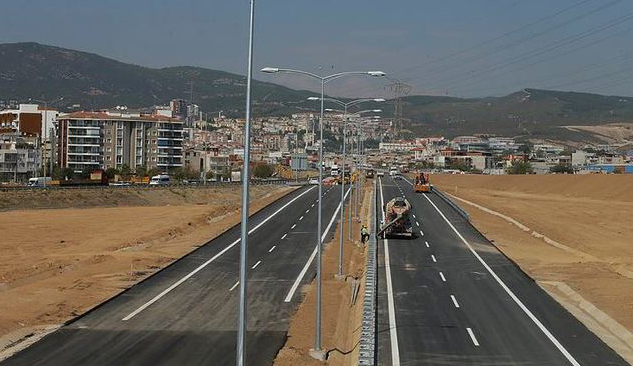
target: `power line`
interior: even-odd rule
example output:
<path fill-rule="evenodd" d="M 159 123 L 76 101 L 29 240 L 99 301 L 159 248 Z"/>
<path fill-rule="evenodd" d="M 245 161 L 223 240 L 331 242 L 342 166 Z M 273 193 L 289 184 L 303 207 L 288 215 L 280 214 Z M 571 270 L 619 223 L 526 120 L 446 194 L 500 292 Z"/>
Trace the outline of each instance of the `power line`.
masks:
<path fill-rule="evenodd" d="M 633 31 L 633 26 L 611 35 L 593 41 L 587 44 L 582 45 L 549 58 L 546 58 L 521 67 L 509 70 L 500 74 L 494 75 L 495 78 L 497 78 L 529 68 L 575 52 L 586 49 L 594 45 L 605 41 L 606 40 L 616 37 L 628 32 Z M 540 79 L 536 81 L 532 80 L 527 80 L 521 83 L 524 84 L 531 82 L 539 82 L 545 79 L 567 77 L 582 71 L 586 71 L 598 66 L 623 57 L 628 57 L 628 55 L 620 55 L 613 58 L 594 64 L 582 67 L 570 73 Z M 465 87 L 478 84 L 486 79 L 482 80 L 478 80 L 462 85 Z M 503 88 L 495 88 L 494 90 L 500 90 Z M 506 86 L 502 89 L 508 88 Z"/>
<path fill-rule="evenodd" d="M 461 50 L 457 51 L 445 56 L 427 63 L 417 65 L 395 73 L 391 73 L 391 75 L 397 75 L 402 74 L 433 64 L 452 59 L 456 56 L 478 49 L 514 34 L 518 33 L 533 26 L 544 22 L 557 16 L 595 0 L 584 0 L 557 11 L 552 14 L 543 17 L 516 29 L 502 34 L 498 36 Z M 581 16 L 581 17 L 585 17 L 599 11 L 604 7 L 609 7 L 623 0 L 615 0 Z M 533 39 L 547 32 L 543 30 L 540 34 L 528 36 L 529 40 Z M 566 24 L 560 24 L 557 28 L 561 27 L 579 19 L 568 21 Z M 510 47 L 516 46 L 517 44 L 512 43 Z M 436 69 L 427 72 L 427 73 L 435 71 Z M 524 43 L 526 40 L 519 43 Z M 505 46 L 504 49 L 508 49 Z M 490 54 L 486 54 L 487 57 Z"/>
<path fill-rule="evenodd" d="M 469 80 L 482 76 L 484 74 L 499 70 L 525 61 L 541 55 L 561 48 L 573 43 L 577 42 L 590 36 L 608 29 L 627 21 L 633 19 L 633 14 L 629 14 L 596 28 L 584 31 L 574 35 L 566 37 L 558 41 L 553 42 L 545 46 L 519 55 L 497 63 L 491 66 L 487 66 L 467 73 L 472 75 L 462 78 L 453 79 L 447 83 L 449 84 L 437 84 L 432 87 L 432 89 L 452 86 L 462 81 Z"/>

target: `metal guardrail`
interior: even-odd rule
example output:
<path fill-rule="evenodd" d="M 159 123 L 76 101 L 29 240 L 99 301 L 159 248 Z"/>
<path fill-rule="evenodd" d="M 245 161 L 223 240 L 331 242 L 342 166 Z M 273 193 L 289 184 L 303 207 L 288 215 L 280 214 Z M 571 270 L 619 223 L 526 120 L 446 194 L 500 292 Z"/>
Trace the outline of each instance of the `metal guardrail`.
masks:
<path fill-rule="evenodd" d="M 369 238 L 365 277 L 365 282 L 362 317 L 358 364 L 360 366 L 371 365 L 375 365 L 376 359 L 376 326 L 377 304 L 377 255 L 376 222 L 376 183 L 374 180 L 374 187 L 372 197 L 371 217 L 369 230 L 371 234 Z"/>
<path fill-rule="evenodd" d="M 469 214 L 456 204 L 445 194 L 441 191 L 434 187 L 432 187 L 432 192 L 436 193 L 438 196 L 453 208 L 465 219 L 470 222 L 470 218 Z"/>
<path fill-rule="evenodd" d="M 241 181 L 237 182 L 208 182 L 205 184 L 180 184 L 158 185 L 139 184 L 121 185 L 88 185 L 66 186 L 53 185 L 32 187 L 22 186 L 24 187 L 4 187 L 0 186 L 0 192 L 7 191 L 34 191 L 57 190 L 71 190 L 75 189 L 88 190 L 96 190 L 119 189 L 123 190 L 130 189 L 136 190 L 141 189 L 147 190 L 183 188 L 192 189 L 200 189 L 221 187 L 230 186 L 237 186 L 241 185 Z M 275 180 L 251 180 L 249 184 L 256 185 L 274 185 L 287 184 L 295 181 L 282 179 Z"/>

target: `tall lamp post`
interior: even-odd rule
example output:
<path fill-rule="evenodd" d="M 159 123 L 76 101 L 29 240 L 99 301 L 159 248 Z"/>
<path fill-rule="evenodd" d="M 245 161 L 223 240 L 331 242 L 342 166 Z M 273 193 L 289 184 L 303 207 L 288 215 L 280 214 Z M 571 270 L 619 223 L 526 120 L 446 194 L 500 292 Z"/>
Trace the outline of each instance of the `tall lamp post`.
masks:
<path fill-rule="evenodd" d="M 245 347 L 246 323 L 247 318 L 246 295 L 247 284 L 246 273 L 247 250 L 249 206 L 249 173 L 250 151 L 250 126 L 252 77 L 253 55 L 254 17 L 255 4 L 255 0 L 250 0 L 250 13 L 249 32 L 248 55 L 247 80 L 246 103 L 244 153 L 242 180 L 241 221 L 240 260 L 239 275 L 239 307 L 237 337 L 236 362 L 236 366 L 244 366 L 245 362 L 244 347 Z"/>
<path fill-rule="evenodd" d="M 326 111 L 338 111 L 344 113 L 343 134 L 342 162 L 341 183 L 341 196 L 340 201 L 341 209 L 340 213 L 339 244 L 338 271 L 336 278 L 339 279 L 344 279 L 343 270 L 343 247 L 344 229 L 345 181 L 346 138 L 347 137 L 348 107 L 360 104 L 366 102 L 382 102 L 386 100 L 379 98 L 365 98 L 352 101 L 346 103 L 336 99 L 330 98 L 325 98 L 325 100 L 338 104 L 344 107 L 343 111 L 332 109 L 326 109 Z M 379 113 L 383 111 L 379 109 L 373 110 L 366 110 L 354 113 L 360 115 L 369 112 Z M 309 97 L 308 100 L 317 100 L 320 98 L 314 97 Z M 351 240 L 351 220 L 350 222 L 349 231 Z"/>
<path fill-rule="evenodd" d="M 326 83 L 345 76 L 354 75 L 362 75 L 378 77 L 383 77 L 387 74 L 381 71 L 361 71 L 343 72 L 325 76 L 321 76 L 313 73 L 299 70 L 279 68 L 275 67 L 264 67 L 261 71 L 265 73 L 286 73 L 303 75 L 317 80 L 321 83 L 320 112 L 320 121 L 319 125 L 320 131 L 319 156 L 318 214 L 317 227 L 317 265 L 316 263 L 317 280 L 316 303 L 315 335 L 314 348 L 310 351 L 311 356 L 317 359 L 325 360 L 325 353 L 322 349 L 321 334 L 321 296 L 322 278 L 321 274 L 322 246 L 322 236 L 321 232 L 322 226 L 322 189 L 323 167 L 323 125 L 325 86 Z"/>

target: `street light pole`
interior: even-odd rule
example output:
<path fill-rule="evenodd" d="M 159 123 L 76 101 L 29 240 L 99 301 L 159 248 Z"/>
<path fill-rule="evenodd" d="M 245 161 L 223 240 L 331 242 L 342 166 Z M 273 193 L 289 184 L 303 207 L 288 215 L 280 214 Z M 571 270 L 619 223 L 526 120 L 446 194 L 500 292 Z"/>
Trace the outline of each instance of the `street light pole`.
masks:
<path fill-rule="evenodd" d="M 339 250 L 337 279 L 344 279 L 343 268 L 343 251 L 344 229 L 345 186 L 345 170 L 347 125 L 348 121 L 348 108 L 365 102 L 382 102 L 385 100 L 381 98 L 364 98 L 355 100 L 348 102 L 344 102 L 340 100 L 332 98 L 323 98 L 326 100 L 337 104 L 343 107 L 343 122 L 343 145 L 342 152 L 341 193 L 340 204 L 341 206 L 339 224 Z M 355 114 L 361 114 L 367 112 L 381 112 L 381 110 L 366 110 L 364 111 L 356 112 Z M 351 239 L 351 219 L 348 229 L 350 233 L 350 241 Z M 316 97 L 309 97 L 308 100 L 316 100 Z M 326 109 L 326 111 L 336 111 L 333 109 Z M 350 179 L 350 187 L 352 186 Z M 350 203 L 350 210 L 352 208 Z"/>
<path fill-rule="evenodd" d="M 247 282 L 246 274 L 247 264 L 247 249 L 249 206 L 249 173 L 250 151 L 250 127 L 252 75 L 253 55 L 254 17 L 255 0 L 250 0 L 250 20 L 247 79 L 245 129 L 244 134 L 245 138 L 244 143 L 244 154 L 242 180 L 241 225 L 240 257 L 239 278 L 239 305 L 237 337 L 236 366 L 245 366 L 245 357 L 244 353 L 247 316 L 246 298 Z"/>
<path fill-rule="evenodd" d="M 342 72 L 326 76 L 322 76 L 309 72 L 292 69 L 285 69 L 273 67 L 264 67 L 261 71 L 265 73 L 277 73 L 281 72 L 286 73 L 298 74 L 313 78 L 321 82 L 321 93 L 320 124 L 319 163 L 319 186 L 317 238 L 317 258 L 316 269 L 317 273 L 316 296 L 315 337 L 314 347 L 310 353 L 312 357 L 321 360 L 325 360 L 325 353 L 322 349 L 321 334 L 321 308 L 322 278 L 321 274 L 322 252 L 322 188 L 323 152 L 324 94 L 325 83 L 349 75 L 366 75 L 380 77 L 384 77 L 385 73 L 381 71 L 362 71 Z"/>

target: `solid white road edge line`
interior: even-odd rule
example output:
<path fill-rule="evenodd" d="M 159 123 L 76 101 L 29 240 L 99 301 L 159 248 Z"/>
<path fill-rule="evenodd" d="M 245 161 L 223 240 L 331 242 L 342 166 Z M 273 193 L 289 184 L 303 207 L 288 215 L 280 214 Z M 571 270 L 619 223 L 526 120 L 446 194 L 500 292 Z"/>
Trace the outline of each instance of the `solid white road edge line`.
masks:
<path fill-rule="evenodd" d="M 262 261 L 260 260 L 254 264 L 251 268 L 251 269 L 255 269 L 259 264 L 261 264 Z"/>
<path fill-rule="evenodd" d="M 475 346 L 479 347 L 479 343 L 477 339 L 474 334 L 474 333 L 471 328 L 466 328 L 467 331 L 472 341 Z"/>
<path fill-rule="evenodd" d="M 397 334 L 397 330 L 395 314 L 395 304 L 393 294 L 393 289 L 391 273 L 388 241 L 385 237 L 384 241 L 383 239 L 385 256 L 384 254 L 387 292 L 388 313 L 392 361 L 392 366 L 399 366 L 400 364 L 399 348 Z M 379 179 L 381 203 L 381 207 L 384 207 L 384 199 L 381 179 Z M 381 209 L 383 223 L 385 220 L 385 212 Z"/>
<path fill-rule="evenodd" d="M 432 200 L 430 200 L 426 195 L 424 196 L 461 240 L 502 288 L 519 307 L 534 323 L 546 336 L 573 366 L 581 366 L 578 362 L 541 322 L 518 298 L 474 249 L 470 244 L 438 208 Z"/>
<path fill-rule="evenodd" d="M 453 302 L 455 307 L 457 308 L 461 308 L 460 307 L 454 295 L 452 295 L 450 296 Z"/>
<path fill-rule="evenodd" d="M 290 302 L 302 280 L 310 266 L 317 254 L 318 246 L 315 246 L 314 250 L 293 284 L 283 302 Z M 325 239 L 326 235 L 335 221 L 337 214 L 341 208 L 341 204 L 340 201 L 328 225 L 325 230 L 322 234 L 321 239 L 321 243 Z M 344 197 L 344 201 L 346 199 L 351 189 L 348 189 Z"/>
<path fill-rule="evenodd" d="M 214 261 L 233 247 L 240 242 L 240 238 L 237 239 L 214 256 L 196 268 L 188 274 L 167 288 L 147 302 L 123 318 L 122 321 L 126 321 L 132 318 L 141 312 L 177 287 Z M 311 187 L 287 203 L 265 219 L 249 231 L 248 234 L 250 234 L 259 228 L 276 215 L 301 197 L 309 192 L 316 187 Z"/>

